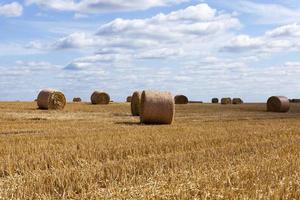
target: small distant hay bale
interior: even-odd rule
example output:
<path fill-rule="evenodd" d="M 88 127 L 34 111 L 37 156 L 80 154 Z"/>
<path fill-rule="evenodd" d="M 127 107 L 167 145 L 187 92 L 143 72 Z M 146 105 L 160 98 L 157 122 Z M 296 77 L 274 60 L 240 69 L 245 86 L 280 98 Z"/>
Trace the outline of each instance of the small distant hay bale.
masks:
<path fill-rule="evenodd" d="M 79 97 L 75 97 L 73 98 L 73 102 L 77 103 L 75 102 L 81 102 L 83 100 Z"/>
<path fill-rule="evenodd" d="M 189 102 L 188 98 L 186 96 L 182 95 L 177 95 L 173 98 L 175 99 L 175 104 L 188 104 Z"/>
<path fill-rule="evenodd" d="M 232 100 L 232 104 L 243 104 L 243 100 L 240 98 L 233 98 Z"/>
<path fill-rule="evenodd" d="M 227 97 L 228 98 L 222 98 L 221 100 L 221 104 L 226 105 L 233 103 L 232 102 L 231 98 Z"/>
<path fill-rule="evenodd" d="M 136 91 L 132 94 L 131 103 L 131 112 L 133 116 L 140 116 L 140 111 L 141 97 L 142 93 L 140 91 Z"/>
<path fill-rule="evenodd" d="M 212 98 L 212 101 L 211 102 L 215 104 L 218 104 L 219 103 L 219 99 L 217 98 Z"/>
<path fill-rule="evenodd" d="M 300 103 L 300 99 L 291 99 L 291 101 L 289 102 L 296 103 Z"/>
<path fill-rule="evenodd" d="M 126 100 L 126 102 L 131 102 L 132 98 L 132 96 L 128 96 Z"/>
<path fill-rule="evenodd" d="M 110 97 L 107 93 L 98 91 L 95 91 L 91 96 L 91 103 L 94 104 L 109 104 L 110 102 Z"/>
<path fill-rule="evenodd" d="M 290 103 L 288 98 L 283 96 L 273 96 L 269 98 L 267 102 L 267 111 L 272 112 L 288 112 L 290 108 Z"/>
<path fill-rule="evenodd" d="M 66 103 L 66 99 L 64 94 L 62 92 L 52 89 L 45 89 L 41 91 L 40 92 L 37 98 L 37 104 L 40 110 L 41 109 L 48 109 L 57 110 L 61 110 L 65 107 Z"/>
<path fill-rule="evenodd" d="M 142 92 L 141 101 L 140 119 L 141 123 L 150 124 L 170 124 L 173 122 L 175 113 L 175 104 L 174 99 L 171 93 L 167 92 L 149 91 L 144 91 Z"/>

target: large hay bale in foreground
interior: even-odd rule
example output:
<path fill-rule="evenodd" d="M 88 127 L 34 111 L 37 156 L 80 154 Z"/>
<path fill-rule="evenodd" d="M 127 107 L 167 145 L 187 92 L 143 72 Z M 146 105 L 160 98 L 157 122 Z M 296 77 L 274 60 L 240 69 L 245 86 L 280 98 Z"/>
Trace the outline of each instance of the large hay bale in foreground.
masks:
<path fill-rule="evenodd" d="M 110 100 L 110 96 L 106 93 L 105 92 L 95 91 L 91 96 L 91 103 L 94 104 L 109 104 Z"/>
<path fill-rule="evenodd" d="M 81 102 L 83 100 L 79 97 L 74 97 L 73 100 L 73 102 Z"/>
<path fill-rule="evenodd" d="M 175 113 L 175 108 L 174 99 L 171 93 L 167 92 L 149 91 L 144 91 L 142 92 L 141 101 L 140 119 L 141 123 L 150 124 L 171 124 L 173 121 Z"/>
<path fill-rule="evenodd" d="M 267 111 L 272 112 L 288 112 L 290 108 L 290 103 L 288 98 L 283 96 L 273 96 L 269 98 L 267 102 Z"/>
<path fill-rule="evenodd" d="M 40 110 L 41 109 L 47 109 L 60 110 L 64 108 L 66 104 L 66 100 L 65 96 L 62 92 L 52 89 L 45 89 L 39 92 L 37 99 L 37 104 Z"/>
<path fill-rule="evenodd" d="M 132 98 L 132 96 L 128 96 L 126 100 L 126 102 L 131 102 Z"/>
<path fill-rule="evenodd" d="M 188 104 L 189 102 L 188 98 L 186 96 L 182 95 L 177 95 L 174 97 L 175 103 L 176 104 Z"/>
<path fill-rule="evenodd" d="M 221 100 L 221 104 L 225 105 L 229 104 L 233 103 L 232 102 L 231 98 L 227 97 L 228 98 L 222 98 Z"/>
<path fill-rule="evenodd" d="M 219 99 L 217 98 L 212 98 L 212 101 L 211 102 L 215 104 L 219 103 Z"/>
<path fill-rule="evenodd" d="M 240 98 L 233 98 L 232 100 L 232 104 L 243 104 L 243 100 Z"/>
<path fill-rule="evenodd" d="M 131 102 L 131 111 L 133 116 L 140 116 L 140 110 L 141 98 L 141 94 L 143 94 L 139 91 L 135 91 L 132 95 Z"/>

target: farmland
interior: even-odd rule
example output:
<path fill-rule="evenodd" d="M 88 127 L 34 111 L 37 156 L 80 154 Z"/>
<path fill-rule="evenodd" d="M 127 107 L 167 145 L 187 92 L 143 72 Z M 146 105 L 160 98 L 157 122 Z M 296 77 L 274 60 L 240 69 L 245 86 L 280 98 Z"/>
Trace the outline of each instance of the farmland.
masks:
<path fill-rule="evenodd" d="M 38 110 L 35 102 L 1 102 L 0 107 L 0 199 L 269 199 L 300 199 L 300 104 L 293 104 L 289 113 L 267 113 L 265 104 L 224 105 L 200 104 L 176 105 L 175 122 L 171 125 L 140 125 L 138 117 L 132 117 L 130 111 L 130 103 L 115 103 L 103 106 L 84 103 L 68 103 L 64 111 L 54 111 Z"/>

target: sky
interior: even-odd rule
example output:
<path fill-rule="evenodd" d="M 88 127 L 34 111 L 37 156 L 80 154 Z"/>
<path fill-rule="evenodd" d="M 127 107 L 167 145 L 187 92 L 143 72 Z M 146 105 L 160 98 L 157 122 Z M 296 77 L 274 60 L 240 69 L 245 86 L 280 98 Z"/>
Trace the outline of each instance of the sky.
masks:
<path fill-rule="evenodd" d="M 35 99 L 40 89 L 53 88 L 63 91 L 69 100 L 78 95 L 87 101 L 94 90 L 107 91 L 114 101 L 123 101 L 135 90 L 152 90 L 170 91 L 174 94 L 185 94 L 192 100 L 210 101 L 212 97 L 239 97 L 248 102 L 265 101 L 271 95 L 284 95 L 290 98 L 300 98 L 300 1 L 294 0 L 150 0 L 0 0 L 0 101 L 24 100 L 29 101 Z"/>

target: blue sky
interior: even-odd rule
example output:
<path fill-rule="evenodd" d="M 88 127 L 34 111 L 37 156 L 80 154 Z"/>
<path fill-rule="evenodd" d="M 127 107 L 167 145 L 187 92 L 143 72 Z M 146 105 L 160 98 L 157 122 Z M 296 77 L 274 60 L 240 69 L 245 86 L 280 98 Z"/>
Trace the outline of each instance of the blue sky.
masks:
<path fill-rule="evenodd" d="M 74 0 L 0 0 L 0 100 L 33 100 L 42 88 L 55 88 L 63 91 L 69 100 L 78 95 L 87 101 L 93 90 L 107 91 L 115 101 L 122 101 L 135 90 L 152 89 L 170 91 L 174 94 L 184 94 L 194 100 L 208 101 L 213 97 L 241 97 L 247 101 L 265 101 L 270 95 L 283 95 L 293 98 L 300 98 L 300 53 L 300 2 L 295 0 L 280 1 L 276 0 L 240 0 L 234 1 L 222 0 Z"/>

